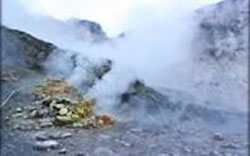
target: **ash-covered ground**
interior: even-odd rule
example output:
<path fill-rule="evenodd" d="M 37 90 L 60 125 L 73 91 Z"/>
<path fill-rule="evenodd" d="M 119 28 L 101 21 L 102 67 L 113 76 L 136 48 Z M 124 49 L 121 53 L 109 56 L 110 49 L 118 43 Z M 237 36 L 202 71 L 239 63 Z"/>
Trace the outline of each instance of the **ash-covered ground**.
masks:
<path fill-rule="evenodd" d="M 1 155 L 12 156 L 22 155 L 27 156 L 59 155 L 80 156 L 247 156 L 249 144 L 247 137 L 248 128 L 247 111 L 247 72 L 248 40 L 247 36 L 248 28 L 248 9 L 246 0 L 226 0 L 217 4 L 200 9 L 196 13 L 196 17 L 199 21 L 197 26 L 192 44 L 193 50 L 190 60 L 179 66 L 173 66 L 172 70 L 166 70 L 168 76 L 158 79 L 161 83 L 156 84 L 148 82 L 156 77 L 145 78 L 134 76 L 133 72 L 124 67 L 127 58 L 119 64 L 116 57 L 98 58 L 93 57 L 98 50 L 107 51 L 106 44 L 111 45 L 117 41 L 126 41 L 126 34 L 112 39 L 107 37 L 99 24 L 93 22 L 73 20 L 67 25 L 62 30 L 72 29 L 76 30 L 78 43 L 71 43 L 74 46 L 87 40 L 91 45 L 83 54 L 76 51 L 87 45 L 86 43 L 72 50 L 69 42 L 65 45 L 56 38 L 48 38 L 48 34 L 37 33 L 35 29 L 31 30 L 31 35 L 25 32 L 1 26 L 2 38 L 1 110 Z M 76 99 L 71 97 L 71 92 L 67 92 L 67 87 L 58 85 L 51 93 L 69 93 L 55 100 L 51 97 L 42 96 L 43 98 L 38 100 L 34 93 L 37 87 L 48 78 L 58 78 L 60 82 L 66 82 L 79 91 L 80 96 L 93 98 L 96 104 L 93 108 L 93 113 L 84 109 L 76 114 L 79 109 L 70 108 Z M 152 68 L 148 68 L 150 73 L 154 67 L 159 67 L 155 63 L 149 64 Z M 144 50 L 139 45 L 137 50 Z M 137 70 L 144 69 L 137 65 Z M 104 114 L 108 116 L 100 116 L 96 114 Z M 67 122 L 59 125 L 59 121 Z M 85 54 L 89 52 L 94 52 L 90 55 Z M 72 34 L 68 32 L 64 37 Z M 165 86 L 158 86 L 164 82 Z M 105 48 L 94 48 L 100 46 Z"/>

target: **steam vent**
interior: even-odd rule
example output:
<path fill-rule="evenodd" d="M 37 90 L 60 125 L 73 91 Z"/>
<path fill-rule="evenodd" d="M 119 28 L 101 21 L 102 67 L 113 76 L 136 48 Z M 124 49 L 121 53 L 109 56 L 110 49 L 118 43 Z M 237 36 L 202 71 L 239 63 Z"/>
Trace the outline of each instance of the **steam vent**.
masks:
<path fill-rule="evenodd" d="M 114 1 L 108 0 L 104 2 L 87 0 L 63 1 L 50 0 L 44 1 L 3 0 L 3 17 L 1 27 L 1 109 L 1 141 L 0 156 L 57 156 L 61 155 L 70 156 L 247 156 L 249 147 L 248 132 L 248 63 L 249 47 L 248 43 L 249 19 L 248 0 L 192 0 L 179 2 L 175 0 L 121 1 Z"/>

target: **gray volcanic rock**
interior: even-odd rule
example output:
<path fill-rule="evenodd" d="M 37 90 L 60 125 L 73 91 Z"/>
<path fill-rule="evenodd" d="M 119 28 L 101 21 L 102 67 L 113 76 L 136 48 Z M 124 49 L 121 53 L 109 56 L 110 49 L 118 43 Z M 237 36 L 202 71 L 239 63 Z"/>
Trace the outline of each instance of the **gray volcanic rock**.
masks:
<path fill-rule="evenodd" d="M 109 39 L 106 34 L 103 30 L 100 24 L 97 23 L 92 21 L 86 20 L 73 19 L 69 21 L 69 22 L 73 24 L 72 28 L 74 29 L 75 34 L 77 38 L 84 40 L 89 40 L 95 42 L 100 42 L 107 41 Z"/>
<path fill-rule="evenodd" d="M 249 17 L 248 10 L 248 0 L 226 0 L 217 4 L 206 7 L 201 9 L 197 11 L 198 15 L 201 20 L 200 27 L 200 34 L 198 38 L 203 40 L 203 44 L 197 44 L 205 48 L 204 49 L 200 47 L 203 52 L 207 55 L 209 55 L 215 59 L 221 59 L 225 58 L 233 60 L 237 59 L 239 53 L 246 52 L 248 51 L 248 28 L 249 24 L 248 21 Z"/>
<path fill-rule="evenodd" d="M 96 81 L 101 80 L 104 75 L 109 72 L 112 68 L 112 61 L 105 59 L 99 59 L 96 61 L 94 61 L 83 55 L 79 55 L 79 53 L 71 51 L 61 50 L 60 49 L 55 51 L 48 57 L 48 59 L 45 64 L 47 71 L 46 70 L 47 75 L 54 77 L 58 77 L 62 79 L 66 80 L 72 84 L 80 88 L 82 91 L 84 93 L 94 85 Z"/>
<path fill-rule="evenodd" d="M 244 29 L 237 29 L 226 22 L 239 17 L 229 16 L 220 12 L 238 12 L 233 7 L 239 7 L 242 1 L 228 0 L 212 7 L 206 12 L 199 14 L 202 22 L 198 36 L 201 40 L 196 40 L 196 45 L 200 45 L 195 64 L 196 68 L 193 78 L 199 85 L 197 94 L 193 94 L 190 86 L 188 93 L 169 89 L 163 94 L 137 80 L 130 84 L 125 92 L 118 97 L 120 101 L 116 108 L 117 120 L 113 127 L 97 130 L 86 130 L 68 127 L 46 126 L 51 120 L 47 118 L 40 123 L 24 118 L 24 109 L 29 107 L 34 102 L 30 92 L 44 77 L 40 76 L 42 72 L 26 72 L 20 81 L 3 81 L 1 92 L 4 98 L 15 89 L 18 94 L 12 95 L 7 104 L 1 107 L 3 119 L 9 119 L 3 123 L 1 131 L 2 135 L 1 147 L 3 155 L 14 156 L 23 155 L 52 156 L 61 154 L 72 155 L 143 155 L 147 156 L 162 155 L 185 155 L 189 156 L 216 155 L 237 155 L 242 156 L 247 155 L 247 116 L 243 113 L 237 113 L 234 109 L 230 111 L 220 110 L 209 105 L 215 101 L 200 102 L 191 96 L 200 96 L 202 92 L 215 94 L 216 97 L 224 98 L 234 105 L 240 104 L 245 97 L 240 95 L 247 94 L 245 64 L 247 57 L 241 57 L 248 53 L 243 50 L 238 57 L 232 57 L 236 48 L 245 46 L 246 40 L 241 44 L 237 42 L 228 41 L 228 34 L 234 34 L 233 38 L 237 41 L 243 39 L 245 32 L 239 33 Z M 53 45 L 42 41 L 22 32 L 2 27 L 4 66 L 10 66 L 36 69 L 44 66 L 48 75 L 54 75 L 71 82 L 78 82 L 78 86 L 85 91 L 93 87 L 96 82 L 105 82 L 105 74 L 112 74 L 112 60 L 93 60 L 78 53 L 60 49 Z M 46 115 L 41 106 L 38 110 L 31 107 L 29 111 L 34 112 L 34 116 Z M 210 55 L 207 51 L 214 48 L 218 50 L 218 55 Z M 92 32 L 102 34 L 100 28 L 94 26 Z M 227 46 L 218 46 L 219 41 L 230 44 L 226 50 Z M 212 18 L 217 11 L 221 18 Z M 37 134 L 41 131 L 42 123 L 46 123 L 42 130 L 43 134 Z M 13 111 L 18 114 L 21 110 L 22 116 L 13 115 Z M 39 123 L 41 127 L 36 128 Z M 227 27 L 222 29 L 219 27 Z M 156 125 L 153 123 L 161 123 Z M 230 45 L 235 43 L 235 46 Z"/>
<path fill-rule="evenodd" d="M 3 26 L 1 27 L 2 35 L 2 65 L 4 71 L 9 73 L 10 69 L 16 70 L 19 69 L 34 69 L 36 70 L 45 69 L 45 73 L 49 76 L 55 76 L 64 79 L 72 79 L 72 81 L 75 81 L 75 75 L 80 75 L 81 79 L 81 84 L 75 84 L 80 86 L 86 90 L 94 84 L 96 80 L 101 80 L 104 75 L 111 70 L 112 65 L 112 61 L 105 59 L 93 61 L 84 56 L 78 56 L 79 53 L 62 49 L 61 49 L 54 45 L 41 40 L 34 37 L 24 32 L 18 30 L 14 30 Z M 95 33 L 100 33 L 97 29 Z"/>
<path fill-rule="evenodd" d="M 20 31 L 7 28 L 8 27 L 1 26 L 2 52 L 2 63 L 3 67 L 8 66 L 20 67 L 35 68 L 41 68 L 43 63 L 50 54 L 56 47 L 50 43 L 45 42 L 38 39 L 26 33 Z"/>
<path fill-rule="evenodd" d="M 192 121 L 205 123 L 208 124 L 225 124 L 233 121 L 230 119 L 235 119 L 243 117 L 241 113 L 233 112 L 229 112 L 208 106 L 208 103 L 191 98 L 187 99 L 186 96 L 192 96 L 184 92 L 180 92 L 175 90 L 170 90 L 166 93 L 162 94 L 151 88 L 147 86 L 140 81 L 136 80 L 129 86 L 127 91 L 121 95 L 121 99 L 120 104 L 116 107 L 120 115 L 124 116 L 125 120 L 137 120 L 141 122 L 148 121 L 149 117 L 154 120 L 158 120 L 160 124 L 161 123 L 170 123 L 168 122 L 180 123 Z"/>
<path fill-rule="evenodd" d="M 249 17 L 248 12 L 248 0 L 225 0 L 219 3 L 197 10 L 197 16 L 200 21 L 196 36 L 193 42 L 194 51 L 193 56 L 193 62 L 192 76 L 189 82 L 192 83 L 194 90 L 202 97 L 209 97 L 215 101 L 225 104 L 227 108 L 242 110 L 247 110 L 247 98 L 248 78 L 247 74 L 248 66 L 248 29 L 249 25 L 248 21 Z"/>

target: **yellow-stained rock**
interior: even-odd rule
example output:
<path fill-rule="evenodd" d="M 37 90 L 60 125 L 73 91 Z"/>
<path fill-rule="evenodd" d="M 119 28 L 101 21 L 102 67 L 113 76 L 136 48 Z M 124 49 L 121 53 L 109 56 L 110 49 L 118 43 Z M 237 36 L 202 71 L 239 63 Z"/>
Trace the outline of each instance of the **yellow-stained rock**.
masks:
<path fill-rule="evenodd" d="M 69 123 L 73 122 L 71 118 L 72 117 L 66 116 L 56 116 L 56 120 L 63 123 Z"/>
<path fill-rule="evenodd" d="M 64 108 L 66 106 L 63 104 L 57 104 L 56 103 L 55 108 L 60 109 Z"/>
<path fill-rule="evenodd" d="M 108 126 L 114 124 L 114 118 L 106 115 L 97 115 L 94 110 L 94 108 L 96 101 L 88 95 L 81 95 L 80 92 L 69 84 L 67 82 L 55 79 L 47 79 L 44 83 L 38 86 L 34 92 L 34 93 L 38 99 L 43 101 L 42 103 L 47 106 L 51 116 L 49 117 L 55 118 L 55 121 L 61 125 L 66 125 L 71 124 L 71 126 L 75 127 L 92 128 L 96 128 Z"/>
<path fill-rule="evenodd" d="M 59 115 L 63 116 L 61 115 L 66 115 L 68 113 L 68 109 L 66 108 L 61 108 L 59 112 Z"/>

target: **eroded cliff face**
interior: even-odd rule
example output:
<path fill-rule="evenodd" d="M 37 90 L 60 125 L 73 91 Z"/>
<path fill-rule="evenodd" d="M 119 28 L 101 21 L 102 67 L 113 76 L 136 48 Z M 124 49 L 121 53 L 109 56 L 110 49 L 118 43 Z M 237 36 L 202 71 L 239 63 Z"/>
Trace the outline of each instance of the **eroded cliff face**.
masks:
<path fill-rule="evenodd" d="M 197 44 L 203 46 L 199 49 L 203 54 L 201 55 L 207 55 L 217 60 L 223 59 L 236 60 L 240 57 L 241 53 L 247 53 L 248 49 L 248 27 L 249 25 L 248 20 L 249 16 L 248 15 L 248 0 L 226 0 L 217 4 L 206 7 L 197 11 L 199 17 L 201 21 L 200 26 L 200 33 L 199 39 L 202 39 L 203 44 Z"/>
<path fill-rule="evenodd" d="M 197 31 L 197 35 L 193 43 L 194 50 L 193 57 L 193 74 L 192 81 L 199 94 L 204 96 L 210 97 L 220 103 L 224 103 L 229 107 L 247 111 L 247 89 L 248 79 L 247 75 L 248 63 L 248 29 L 249 25 L 248 20 L 248 0 L 226 0 L 219 3 L 201 9 L 197 11 L 197 16 L 200 21 L 199 29 Z"/>
<path fill-rule="evenodd" d="M 76 37 L 77 38 L 84 41 L 89 40 L 96 43 L 99 42 L 107 41 L 109 39 L 106 34 L 102 29 L 101 25 L 95 22 L 90 21 L 86 20 L 82 20 L 74 19 L 69 21 L 72 25 L 72 29 L 74 30 L 74 34 Z"/>
<path fill-rule="evenodd" d="M 17 30 L 6 28 L 8 27 L 1 26 L 1 31 L 2 56 L 2 60 L 3 70 L 7 67 L 16 67 L 37 68 L 42 68 L 44 62 L 47 58 L 56 48 L 53 44 L 45 42 L 34 37 L 24 32 Z"/>
<path fill-rule="evenodd" d="M 51 76 L 59 77 L 64 79 L 68 79 L 72 75 L 74 75 L 74 70 L 83 73 L 82 77 L 85 77 L 82 83 L 92 85 L 94 84 L 95 79 L 101 79 L 103 75 L 110 70 L 112 62 L 108 60 L 103 59 L 95 63 L 86 57 L 81 57 L 79 60 L 76 52 L 71 51 L 60 48 L 51 43 L 46 42 L 31 35 L 22 31 L 11 29 L 1 25 L 1 35 L 2 43 L 1 41 L 2 51 L 2 69 L 4 72 L 11 69 L 20 68 L 26 69 L 37 70 L 45 73 Z M 86 65 L 77 70 L 78 65 L 80 60 Z M 102 37 L 102 35 L 99 36 Z"/>

